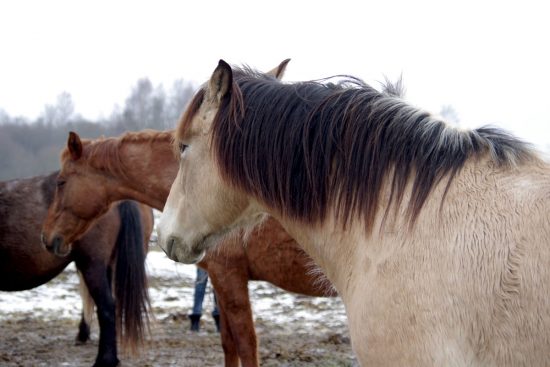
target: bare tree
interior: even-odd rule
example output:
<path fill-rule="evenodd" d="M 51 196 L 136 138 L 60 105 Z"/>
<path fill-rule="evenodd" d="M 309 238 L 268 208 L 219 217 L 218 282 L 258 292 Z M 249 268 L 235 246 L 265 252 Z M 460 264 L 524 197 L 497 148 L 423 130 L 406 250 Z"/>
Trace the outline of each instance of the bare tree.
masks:
<path fill-rule="evenodd" d="M 173 84 L 169 94 L 169 100 L 166 107 L 166 115 L 164 129 L 174 128 L 186 106 L 190 101 L 196 90 L 195 85 L 182 79 L 177 79 Z"/>
<path fill-rule="evenodd" d="M 148 78 L 143 78 L 138 80 L 137 84 L 132 90 L 130 96 L 126 99 L 125 106 L 123 113 L 123 120 L 127 127 L 132 130 L 137 130 L 145 128 L 148 124 L 152 101 L 151 100 L 153 92 L 153 86 L 151 82 Z"/>
<path fill-rule="evenodd" d="M 78 131 L 84 138 L 95 138 L 101 136 L 116 136 L 126 131 L 150 128 L 161 130 L 174 128 L 183 110 L 195 92 L 195 85 L 182 79 L 174 81 L 169 90 L 165 90 L 162 84 L 154 86 L 148 78 L 138 79 L 122 106 L 116 105 L 109 117 L 96 121 L 89 121 L 76 114 L 71 94 L 64 92 L 57 97 L 56 103 L 46 105 L 41 115 L 34 121 L 21 116 L 13 117 L 0 108 L 0 180 L 37 175 L 52 171 L 59 167 L 59 152 L 65 147 L 68 130 Z"/>
<path fill-rule="evenodd" d="M 46 104 L 43 114 L 43 118 L 46 124 L 50 124 L 56 126 L 65 125 L 74 115 L 74 104 L 72 100 L 72 96 L 67 92 L 63 92 L 57 96 L 57 100 L 55 105 Z"/>
<path fill-rule="evenodd" d="M 5 110 L 0 108 L 0 124 L 5 124 L 10 122 L 11 121 L 10 117 L 6 112 Z"/>

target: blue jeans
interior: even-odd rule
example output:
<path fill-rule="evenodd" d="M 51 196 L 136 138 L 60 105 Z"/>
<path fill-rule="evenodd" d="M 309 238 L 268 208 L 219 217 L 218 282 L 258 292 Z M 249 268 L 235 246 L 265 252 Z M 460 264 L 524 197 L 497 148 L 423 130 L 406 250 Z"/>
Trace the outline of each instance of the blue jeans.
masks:
<path fill-rule="evenodd" d="M 208 280 L 208 273 L 201 268 L 197 267 L 197 272 L 195 284 L 194 301 L 192 312 L 192 314 L 197 315 L 202 315 L 202 305 L 204 298 L 207 284 Z M 214 310 L 212 311 L 212 315 L 215 316 L 219 315 L 219 312 L 217 304 L 217 298 L 215 293 L 213 290 L 214 298 Z"/>

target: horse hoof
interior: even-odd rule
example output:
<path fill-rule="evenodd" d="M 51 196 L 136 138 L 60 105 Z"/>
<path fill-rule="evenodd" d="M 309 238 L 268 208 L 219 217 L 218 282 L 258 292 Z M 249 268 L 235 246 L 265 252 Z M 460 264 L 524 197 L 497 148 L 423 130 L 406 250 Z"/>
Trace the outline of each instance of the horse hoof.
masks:
<path fill-rule="evenodd" d="M 89 329 L 87 330 L 80 330 L 78 334 L 75 339 L 75 345 L 77 345 L 77 346 L 86 344 L 87 341 L 90 340 L 90 336 Z"/>
<path fill-rule="evenodd" d="M 110 361 L 96 361 L 93 366 L 94 367 L 115 367 L 119 365 L 120 363 L 120 362 L 117 357 L 114 360 Z"/>
<path fill-rule="evenodd" d="M 81 322 L 79 326 L 79 331 L 76 337 L 75 341 L 75 345 L 84 345 L 89 339 L 90 341 L 90 329 L 88 324 L 83 322 Z"/>
<path fill-rule="evenodd" d="M 86 344 L 87 343 L 87 339 L 85 340 L 80 340 L 78 336 L 75 340 L 75 341 L 74 345 L 77 346 L 81 346 Z"/>

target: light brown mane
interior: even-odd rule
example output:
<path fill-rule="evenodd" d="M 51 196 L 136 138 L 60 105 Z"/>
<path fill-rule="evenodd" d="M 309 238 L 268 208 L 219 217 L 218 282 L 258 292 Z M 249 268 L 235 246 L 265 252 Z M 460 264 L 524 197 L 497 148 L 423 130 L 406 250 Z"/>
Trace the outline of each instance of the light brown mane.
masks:
<path fill-rule="evenodd" d="M 128 132 L 118 137 L 104 137 L 92 140 L 87 139 L 81 140 L 84 148 L 81 159 L 85 160 L 88 166 L 98 169 L 108 171 L 124 177 L 129 170 L 124 164 L 120 157 L 120 150 L 126 144 L 151 144 L 159 142 L 166 142 L 170 145 L 174 138 L 174 130 L 166 131 L 145 130 L 137 132 Z M 68 147 L 61 152 L 61 162 L 63 164 L 72 159 Z"/>

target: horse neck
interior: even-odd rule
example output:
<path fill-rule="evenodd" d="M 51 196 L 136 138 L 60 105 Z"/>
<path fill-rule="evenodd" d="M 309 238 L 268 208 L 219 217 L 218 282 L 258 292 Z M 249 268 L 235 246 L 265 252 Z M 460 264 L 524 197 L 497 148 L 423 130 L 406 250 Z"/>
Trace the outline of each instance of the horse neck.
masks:
<path fill-rule="evenodd" d="M 328 221 L 322 224 L 312 225 L 300 222 L 293 219 L 282 217 L 277 212 L 272 212 L 267 208 L 263 208 L 263 211 L 268 213 L 281 223 L 283 227 L 300 246 L 314 261 L 323 271 L 325 275 L 341 296 L 345 295 L 350 285 L 348 274 L 341 269 L 351 269 L 351 261 L 356 258 L 356 253 L 354 244 L 363 240 L 364 230 L 357 231 L 355 228 L 348 228 L 347 232 L 337 229 L 337 225 Z"/>
<path fill-rule="evenodd" d="M 118 172 L 110 172 L 115 177 L 115 181 L 112 187 L 112 200 L 132 199 L 146 204 L 159 210 L 163 210 L 172 183 L 178 171 L 178 163 L 173 153 L 171 145 L 168 141 L 160 140 L 158 141 L 143 142 L 133 141 L 125 142 L 118 148 L 119 158 L 123 169 Z"/>

